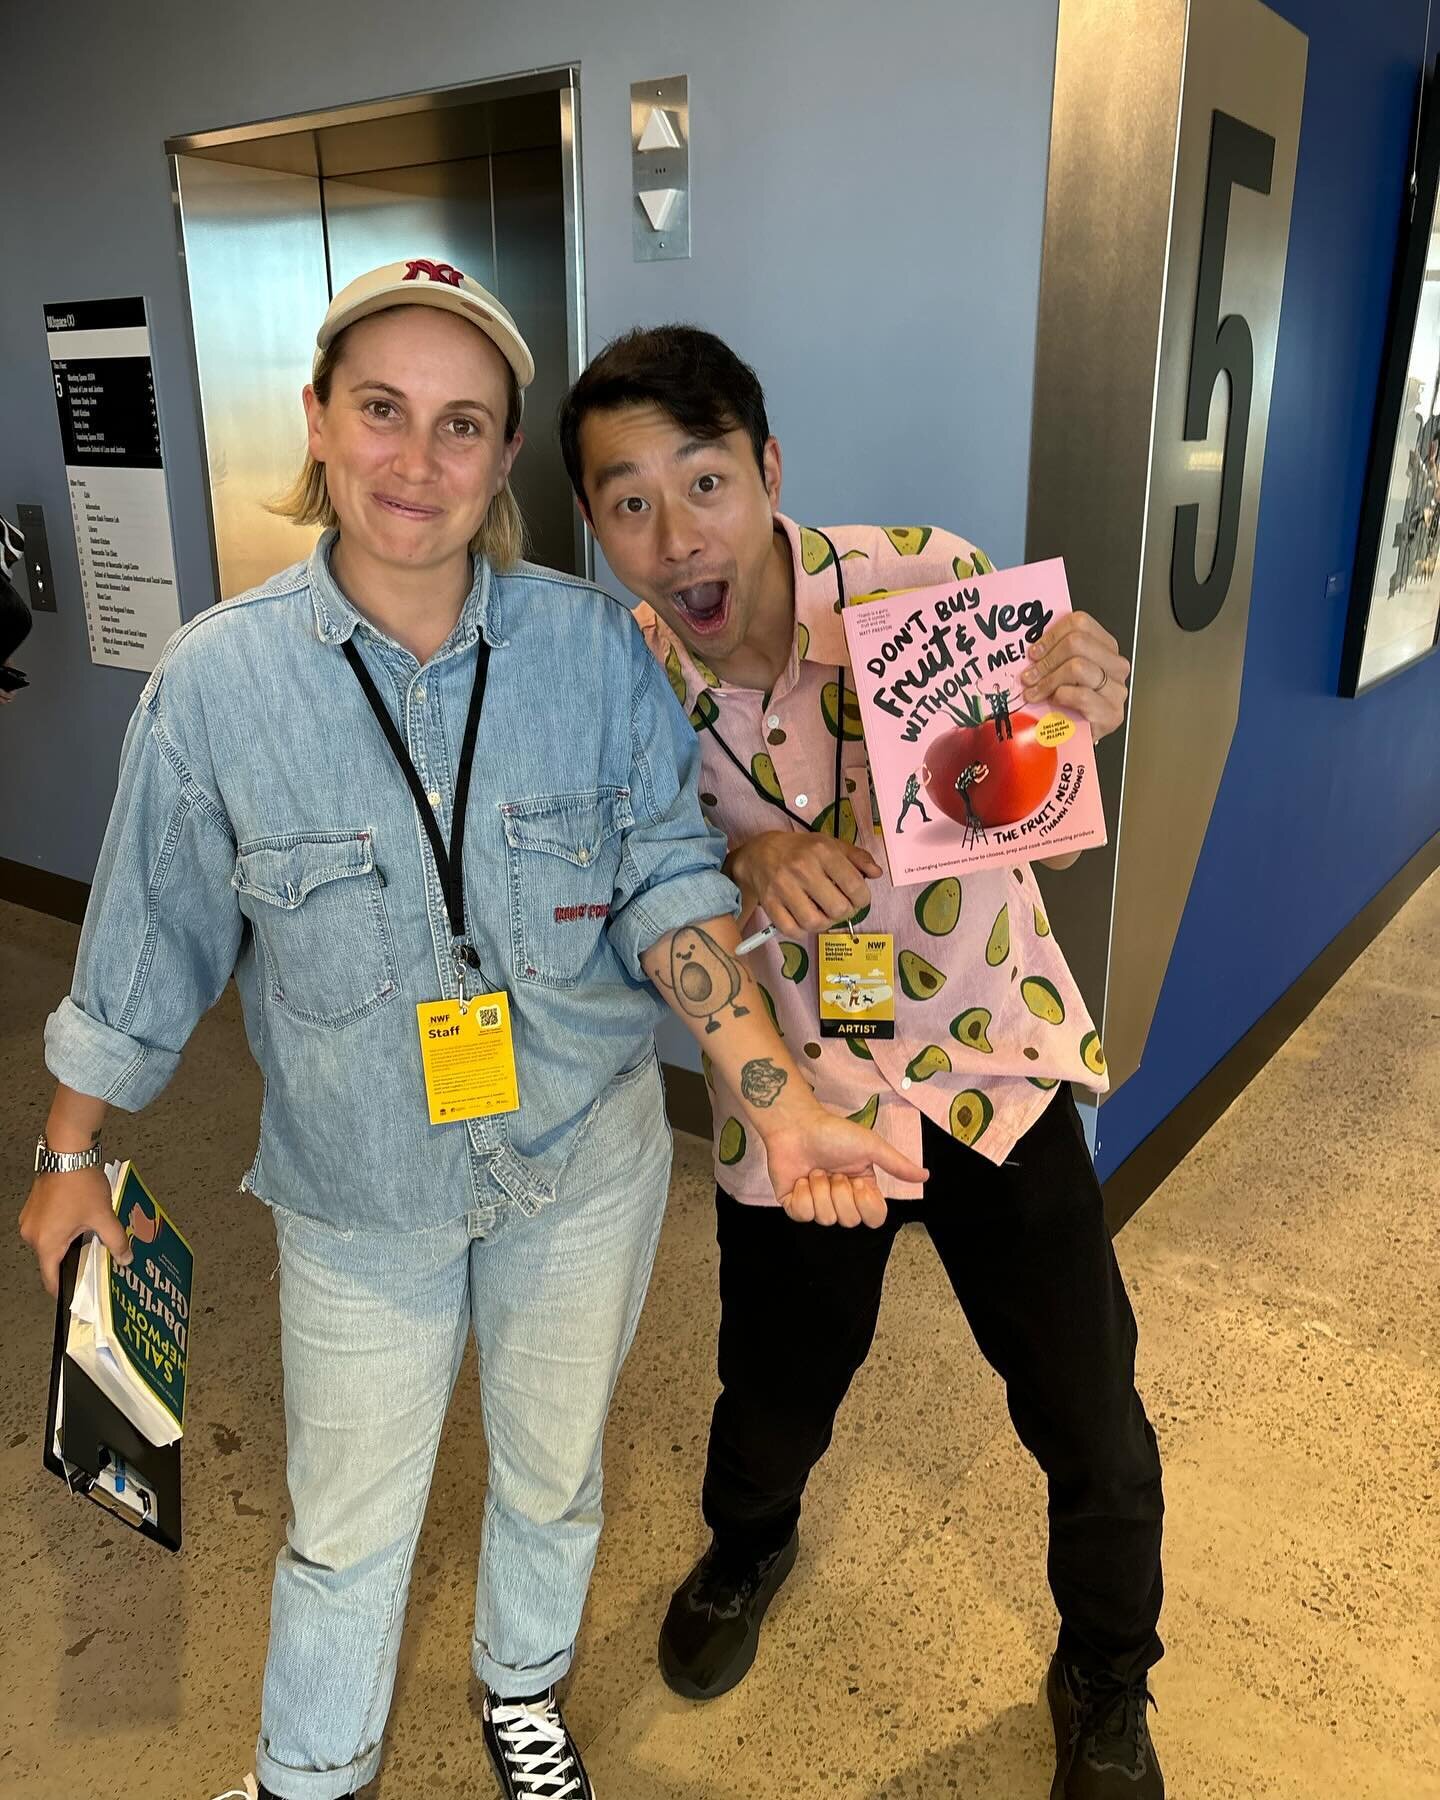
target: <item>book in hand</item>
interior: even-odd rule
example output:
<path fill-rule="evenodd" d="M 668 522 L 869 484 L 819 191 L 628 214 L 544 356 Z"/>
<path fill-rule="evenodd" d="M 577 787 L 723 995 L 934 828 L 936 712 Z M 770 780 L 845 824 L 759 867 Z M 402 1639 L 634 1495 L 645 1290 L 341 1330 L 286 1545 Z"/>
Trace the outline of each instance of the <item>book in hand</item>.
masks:
<path fill-rule="evenodd" d="M 1029 647 L 1071 609 L 1062 560 L 1053 560 L 918 589 L 851 600 L 842 616 L 858 697 L 873 789 L 891 879 L 897 886 L 1065 854 L 1106 843 L 1106 832 L 1089 725 L 1050 702 L 1026 703 L 1021 681 Z"/>
<path fill-rule="evenodd" d="M 72 1246 L 62 1266 L 46 1439 L 45 1464 L 71 1487 L 174 1550 L 180 1543 L 180 1443 L 184 1422 L 193 1257 L 188 1244 L 128 1162 L 109 1169 L 116 1212 L 131 1243 L 133 1259 L 128 1269 L 118 1266 L 98 1238 Z"/>

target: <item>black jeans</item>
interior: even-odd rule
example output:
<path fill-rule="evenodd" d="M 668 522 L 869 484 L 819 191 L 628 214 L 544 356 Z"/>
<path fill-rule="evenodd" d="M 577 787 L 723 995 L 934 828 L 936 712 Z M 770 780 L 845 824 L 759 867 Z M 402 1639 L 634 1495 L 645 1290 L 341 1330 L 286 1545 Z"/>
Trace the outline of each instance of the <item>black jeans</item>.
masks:
<path fill-rule="evenodd" d="M 905 1221 L 924 1223 L 981 1351 L 1004 1381 L 1015 1431 L 1049 1479 L 1049 1577 L 1061 1620 L 1060 1653 L 1090 1669 L 1132 1677 L 1158 1661 L 1163 1501 L 1157 1442 L 1134 1386 L 1135 1321 L 1104 1222 L 1101 1194 L 1068 1086 L 999 1168 L 925 1121 L 922 1150 L 931 1175 L 923 1201 L 894 1201 L 881 1229 L 826 1227 L 791 1222 L 778 1208 L 746 1206 L 717 1191 L 722 1311 L 718 1365 L 723 1388 L 713 1418 L 703 1496 L 704 1515 L 724 1553 L 760 1556 L 784 1544 L 796 1524 L 808 1473 L 830 1444 L 835 1414 L 872 1342 L 889 1251 Z"/>

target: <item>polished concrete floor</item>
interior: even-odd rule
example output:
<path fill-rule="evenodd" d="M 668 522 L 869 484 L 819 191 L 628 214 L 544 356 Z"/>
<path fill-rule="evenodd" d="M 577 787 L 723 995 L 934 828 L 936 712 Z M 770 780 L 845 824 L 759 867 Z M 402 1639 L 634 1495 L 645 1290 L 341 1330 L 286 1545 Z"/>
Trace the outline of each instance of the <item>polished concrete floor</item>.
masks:
<path fill-rule="evenodd" d="M 1440 1368 L 1437 1364 L 1437 1121 L 1440 1117 L 1440 876 L 1419 893 L 1118 1240 L 1141 1326 L 1141 1385 L 1167 1460 L 1169 1590 L 1155 1732 L 1176 1800 L 1431 1800 L 1440 1795 Z M 603 1800 L 1039 1799 L 1049 1791 L 1049 1743 L 1036 1692 L 1055 1627 L 1043 1578 L 1044 1496 L 921 1234 L 901 1237 L 878 1338 L 807 1502 L 804 1557 L 772 1612 L 756 1668 L 740 1689 L 703 1709 L 671 1697 L 654 1670 L 654 1635 L 670 1589 L 703 1543 L 696 1498 L 714 1381 L 715 1266 L 705 1154 L 683 1139 L 651 1300 L 609 1424 L 607 1524 L 567 1708 Z M 207 1800 L 250 1768 L 272 1561 L 286 1518 L 272 1233 L 263 1207 L 234 1190 L 252 1150 L 258 1085 L 230 998 L 204 1024 L 171 1091 L 114 1146 L 133 1154 L 192 1234 L 199 1274 L 183 1555 L 170 1558 L 65 1494 L 38 1468 L 52 1313 L 17 1238 L 0 1237 L 0 1457 L 5 1626 L 0 1643 L 0 1794 L 38 1800 L 115 1795 Z M 473 1364 L 457 1389 L 420 1548 L 379 1800 L 490 1795 L 465 1657 L 485 1465 Z M 67 979 L 76 933 L 32 913 L 0 907 L 0 1116 L 14 1202 L 45 1099 L 40 1026 Z"/>

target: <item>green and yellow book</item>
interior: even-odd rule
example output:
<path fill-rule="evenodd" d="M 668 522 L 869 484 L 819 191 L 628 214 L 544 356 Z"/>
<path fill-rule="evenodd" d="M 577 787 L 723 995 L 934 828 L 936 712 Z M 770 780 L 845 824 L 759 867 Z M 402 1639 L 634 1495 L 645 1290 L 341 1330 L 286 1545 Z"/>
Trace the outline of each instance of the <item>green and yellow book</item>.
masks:
<path fill-rule="evenodd" d="M 190 1246 L 128 1161 L 111 1174 L 114 1207 L 130 1241 L 133 1259 L 128 1267 L 117 1266 L 103 1244 L 93 1238 L 84 1248 L 71 1311 L 67 1353 L 148 1440 L 158 1446 L 175 1442 L 183 1434 L 193 1262 Z"/>

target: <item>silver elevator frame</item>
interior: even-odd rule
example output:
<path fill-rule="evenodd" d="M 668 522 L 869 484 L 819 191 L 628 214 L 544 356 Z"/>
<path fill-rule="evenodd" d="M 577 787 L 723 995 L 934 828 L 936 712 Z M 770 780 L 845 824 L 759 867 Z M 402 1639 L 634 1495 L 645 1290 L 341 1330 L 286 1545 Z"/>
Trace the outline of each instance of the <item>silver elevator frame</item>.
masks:
<path fill-rule="evenodd" d="M 268 514 L 264 503 L 289 484 L 305 452 L 300 390 L 309 378 L 315 330 L 333 293 L 368 266 L 419 254 L 454 263 L 500 294 L 536 351 L 537 377 L 526 399 L 527 440 L 511 482 L 537 538 L 532 554 L 587 577 L 594 573 L 593 541 L 570 497 L 551 423 L 561 395 L 587 363 L 578 68 L 566 65 L 505 78 L 179 136 L 167 141 L 177 235 L 191 323 L 196 389 L 208 464 L 207 499 L 216 594 L 226 598 L 306 555 L 314 536 Z"/>

